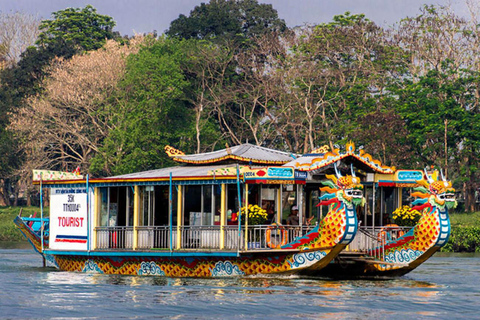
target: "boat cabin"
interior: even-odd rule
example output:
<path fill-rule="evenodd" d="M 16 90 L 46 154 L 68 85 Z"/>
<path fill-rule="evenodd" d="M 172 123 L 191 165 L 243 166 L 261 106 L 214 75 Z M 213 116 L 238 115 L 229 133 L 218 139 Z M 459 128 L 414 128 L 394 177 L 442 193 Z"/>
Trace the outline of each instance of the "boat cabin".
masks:
<path fill-rule="evenodd" d="M 166 147 L 167 154 L 181 165 L 167 168 L 98 179 L 82 178 L 59 181 L 57 175 L 48 180 L 49 173 L 35 172 L 38 180 L 43 173 L 42 186 L 50 188 L 50 249 L 67 250 L 192 250 L 243 250 L 265 248 L 265 230 L 273 223 L 280 224 L 285 221 L 291 207 L 297 200 L 296 195 L 301 194 L 300 187 L 305 184 L 306 174 L 284 164 L 294 159 L 295 155 L 249 144 L 243 144 L 213 152 L 191 155 L 186 155 L 171 147 Z M 250 215 L 239 215 L 239 208 L 250 208 Z M 257 239 L 253 245 L 248 239 Z M 249 236 L 245 237 L 245 230 L 249 230 Z"/>
<path fill-rule="evenodd" d="M 249 144 L 244 144 L 212 152 L 188 155 L 171 147 L 166 147 L 167 154 L 180 165 L 166 168 L 105 178 L 93 178 L 68 175 L 62 177 L 55 173 L 43 171 L 34 172 L 37 181 L 45 188 L 50 188 L 50 250 L 117 250 L 160 250 L 180 252 L 185 250 L 210 251 L 226 250 L 237 251 L 275 249 L 312 229 L 328 211 L 326 207 L 318 207 L 321 183 L 327 174 L 335 174 L 335 165 L 342 174 L 351 174 L 351 168 L 363 183 L 367 206 L 357 209 L 360 231 L 347 249 L 352 251 L 367 250 L 374 245 L 372 238 L 379 234 L 381 228 L 391 223 L 390 218 L 393 211 L 403 204 L 408 204 L 410 190 L 423 175 L 421 171 L 411 170 L 401 170 L 383 165 L 362 150 L 356 151 L 354 143 L 348 143 L 343 152 L 323 147 L 301 156 Z M 286 225 L 293 206 L 298 207 L 298 225 Z M 268 233 L 275 224 L 278 240 Z M 280 224 L 283 231 L 277 233 Z"/>

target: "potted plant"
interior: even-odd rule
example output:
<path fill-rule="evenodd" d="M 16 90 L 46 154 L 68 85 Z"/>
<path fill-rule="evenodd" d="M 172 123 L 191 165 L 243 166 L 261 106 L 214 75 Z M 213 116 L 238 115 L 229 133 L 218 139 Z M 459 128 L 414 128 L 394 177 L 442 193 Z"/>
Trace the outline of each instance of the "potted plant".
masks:
<path fill-rule="evenodd" d="M 242 224 L 245 224 L 246 220 L 246 216 L 248 215 L 248 226 L 266 224 L 268 220 L 268 215 L 266 210 L 261 208 L 260 206 L 256 205 L 249 204 L 248 207 L 241 207 L 242 220 Z M 249 242 L 249 249 L 257 249 L 261 248 L 261 244 L 262 238 L 260 234 L 266 232 L 263 230 L 257 230 L 253 229 L 249 231 L 249 240 L 252 242 Z"/>
<path fill-rule="evenodd" d="M 259 225 L 266 224 L 268 220 L 268 215 L 266 210 L 261 208 L 260 206 L 256 205 L 249 204 L 247 208 L 245 206 L 241 208 L 242 220 L 242 224 L 244 224 L 246 219 L 246 215 L 248 212 L 248 224 L 251 225 Z"/>
<path fill-rule="evenodd" d="M 392 218 L 395 224 L 399 226 L 412 226 L 416 225 L 419 220 L 422 214 L 418 211 L 413 209 L 409 206 L 408 205 L 404 205 L 404 206 L 397 208 L 392 214 Z"/>

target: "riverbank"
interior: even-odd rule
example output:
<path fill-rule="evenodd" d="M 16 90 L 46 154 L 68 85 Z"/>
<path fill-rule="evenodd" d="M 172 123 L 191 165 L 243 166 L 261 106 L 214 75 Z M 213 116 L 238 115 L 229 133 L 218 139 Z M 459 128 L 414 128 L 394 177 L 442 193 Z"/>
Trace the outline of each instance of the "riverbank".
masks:
<path fill-rule="evenodd" d="M 452 228 L 452 232 L 449 241 L 446 246 L 442 248 L 442 252 L 480 252 L 480 212 L 476 212 L 474 213 L 452 213 L 450 216 Z M 14 219 L 20 211 L 20 207 L 0 207 L 0 241 L 17 242 L 26 241 L 23 236 L 17 229 L 13 222 Z M 32 216 L 36 213 L 38 218 L 40 215 L 40 207 L 22 207 L 22 216 Z"/>
<path fill-rule="evenodd" d="M 480 252 L 480 212 L 473 213 L 452 213 L 450 217 L 452 229 L 449 240 L 446 246 L 442 248 L 441 252 Z"/>
<path fill-rule="evenodd" d="M 37 217 L 40 217 L 40 207 L 0 207 L 0 241 L 13 242 L 18 242 L 25 241 L 25 239 L 21 233 L 16 227 L 13 221 L 22 208 L 22 216 L 32 216 L 36 214 Z"/>

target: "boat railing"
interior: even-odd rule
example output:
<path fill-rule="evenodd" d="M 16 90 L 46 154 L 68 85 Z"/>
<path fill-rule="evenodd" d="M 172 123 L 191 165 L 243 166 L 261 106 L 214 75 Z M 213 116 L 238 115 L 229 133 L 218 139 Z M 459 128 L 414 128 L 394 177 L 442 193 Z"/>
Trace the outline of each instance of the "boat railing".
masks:
<path fill-rule="evenodd" d="M 345 250 L 351 252 L 365 252 L 374 257 L 383 260 L 384 256 L 384 248 L 386 244 L 399 238 L 408 232 L 412 227 L 389 226 L 377 227 L 367 227 L 363 226 L 359 228 L 355 237 Z"/>
<path fill-rule="evenodd" d="M 272 225 L 256 225 L 248 227 L 248 249 L 265 249 L 278 248 L 282 245 L 294 241 L 298 237 L 303 236 L 314 228 L 314 226 L 294 226 Z"/>
<path fill-rule="evenodd" d="M 177 231 L 176 228 L 172 230 L 172 236 L 170 239 L 170 230 L 169 226 L 136 226 L 135 229 L 137 233 L 137 249 L 170 249 L 170 241 L 171 239 L 175 247 Z"/>
<path fill-rule="evenodd" d="M 133 249 L 133 227 L 121 226 L 114 227 L 95 227 L 97 241 L 96 246 L 97 249 Z"/>
<path fill-rule="evenodd" d="M 240 234 L 237 225 L 219 226 L 208 226 L 187 226 L 173 227 L 171 236 L 169 226 L 150 226 L 124 227 L 119 226 L 113 227 L 96 227 L 96 249 L 104 250 L 107 249 L 133 249 L 134 241 L 134 232 L 137 232 L 137 240 L 136 249 L 144 250 L 159 249 L 171 249 L 175 250 L 180 249 L 245 250 L 246 245 L 248 250 L 253 250 L 279 248 L 282 245 L 294 241 L 296 237 L 301 237 L 314 228 L 314 226 L 292 226 L 258 225 L 248 226 L 247 236 L 249 236 L 245 242 L 245 229 L 242 227 Z M 223 247 L 221 241 L 222 229 L 224 236 Z M 180 234 L 180 241 L 177 243 L 177 234 Z"/>
<path fill-rule="evenodd" d="M 221 226 L 180 226 L 181 238 L 181 249 L 220 249 Z"/>

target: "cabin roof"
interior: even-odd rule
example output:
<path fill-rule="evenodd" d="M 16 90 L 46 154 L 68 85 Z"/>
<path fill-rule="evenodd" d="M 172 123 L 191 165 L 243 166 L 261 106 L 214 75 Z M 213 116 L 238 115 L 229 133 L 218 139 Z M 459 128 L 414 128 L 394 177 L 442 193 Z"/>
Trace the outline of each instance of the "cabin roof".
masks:
<path fill-rule="evenodd" d="M 338 161 L 342 161 L 348 164 L 352 163 L 357 167 L 368 172 L 373 172 L 387 174 L 395 173 L 396 168 L 383 165 L 379 160 L 374 159 L 370 154 L 366 153 L 362 150 L 356 152 L 354 143 L 347 143 L 345 152 L 341 152 L 337 149 L 323 153 L 313 153 L 304 155 L 285 164 L 285 166 L 291 166 L 300 171 L 318 172 L 325 168 L 329 168 Z"/>
<path fill-rule="evenodd" d="M 213 177 L 212 171 L 230 167 L 237 167 L 233 165 L 229 166 L 224 165 L 197 166 L 186 166 L 186 165 L 170 167 L 146 171 L 127 174 L 104 178 L 106 180 L 141 179 L 154 179 L 169 178 L 171 172 L 173 178 L 189 177 L 193 178 L 200 177 Z"/>
<path fill-rule="evenodd" d="M 172 159 L 181 163 L 200 165 L 230 162 L 235 161 L 250 164 L 258 164 L 281 165 L 290 161 L 295 157 L 290 153 L 284 152 L 246 143 L 243 144 L 216 151 L 196 154 L 186 155 L 179 152 L 171 153 L 167 152 Z"/>

